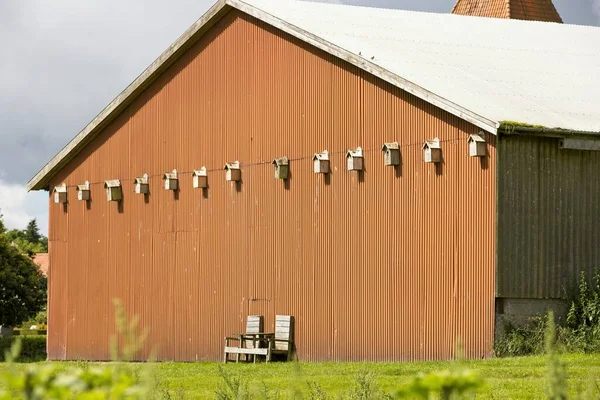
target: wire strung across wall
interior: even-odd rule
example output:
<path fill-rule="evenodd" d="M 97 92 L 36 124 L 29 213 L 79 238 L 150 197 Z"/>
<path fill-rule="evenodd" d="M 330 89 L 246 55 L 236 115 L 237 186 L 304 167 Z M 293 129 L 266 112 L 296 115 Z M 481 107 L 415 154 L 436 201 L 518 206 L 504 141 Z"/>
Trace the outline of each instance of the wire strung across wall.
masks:
<path fill-rule="evenodd" d="M 260 161 L 249 163 L 240 162 L 240 167 L 250 167 L 268 165 L 272 165 L 272 160 L 267 161 Z M 293 158 L 289 158 L 289 162 L 298 161 L 313 160 L 314 154 L 310 155 Z M 414 142 L 416 143 L 401 144 L 401 148 L 408 148 L 418 146 L 422 146 L 424 142 Z M 381 146 L 376 148 L 361 149 L 364 153 L 381 152 Z M 339 155 L 346 154 L 348 150 L 347 149 L 340 151 L 330 151 L 328 155 Z M 447 140 L 439 140 L 439 143 L 448 143 L 452 142 L 463 141 L 463 139 L 449 139 Z M 151 175 L 147 175 L 147 179 L 160 177 L 162 180 L 164 173 L 165 172 Z M 213 169 L 206 168 L 206 173 L 213 172 L 223 171 L 223 167 L 219 168 L 211 168 Z M 189 175 L 194 174 L 195 170 L 189 171 L 176 171 L 181 175 Z M 117 178 L 122 181 L 133 181 L 140 176 L 134 176 L 136 177 Z M 88 182 L 89 185 L 104 185 L 106 181 L 93 182 Z M 73 184 L 71 185 L 65 185 L 66 188 L 77 188 L 80 184 Z"/>

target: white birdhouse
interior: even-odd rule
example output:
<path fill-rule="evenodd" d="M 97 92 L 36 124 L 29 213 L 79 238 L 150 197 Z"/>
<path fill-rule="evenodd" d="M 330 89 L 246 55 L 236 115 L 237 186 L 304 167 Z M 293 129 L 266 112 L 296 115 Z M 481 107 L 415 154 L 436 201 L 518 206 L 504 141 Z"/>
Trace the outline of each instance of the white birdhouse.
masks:
<path fill-rule="evenodd" d="M 423 146 L 424 155 L 424 159 L 425 163 L 438 163 L 442 161 L 442 154 L 440 142 L 438 138 L 436 138 L 432 141 L 426 141 Z"/>
<path fill-rule="evenodd" d="M 224 167 L 224 169 L 226 172 L 226 181 L 230 181 L 237 182 L 241 180 L 241 171 L 239 161 L 236 161 L 232 163 L 226 163 Z"/>
<path fill-rule="evenodd" d="M 86 183 L 77 186 L 78 198 L 78 200 L 83 201 L 89 201 L 90 199 L 90 186 L 89 181 L 84 182 Z"/>
<path fill-rule="evenodd" d="M 354 150 L 348 150 L 346 154 L 347 164 L 347 171 L 362 171 L 364 162 L 363 151 L 361 147 L 358 147 Z"/>
<path fill-rule="evenodd" d="M 484 157 L 486 154 L 486 143 L 484 138 L 480 135 L 476 134 L 471 134 L 467 140 L 469 147 L 469 155 L 472 157 Z"/>
<path fill-rule="evenodd" d="M 330 165 L 329 154 L 327 150 L 320 153 L 315 153 L 313 157 L 313 169 L 314 173 L 327 174 L 330 172 Z"/>
<path fill-rule="evenodd" d="M 194 170 L 193 175 L 192 173 L 193 181 L 193 188 L 203 188 L 203 189 L 208 187 L 208 184 L 207 171 L 205 166 L 204 166 L 198 170 Z"/>
<path fill-rule="evenodd" d="M 274 159 L 272 163 L 274 166 L 274 175 L 275 179 L 281 179 L 283 180 L 288 179 L 289 173 L 289 159 L 286 157 L 282 157 L 280 158 Z"/>
<path fill-rule="evenodd" d="M 169 173 L 165 173 L 163 176 L 164 184 L 164 189 L 174 191 L 178 190 L 178 176 L 177 171 L 175 168 L 173 171 Z"/>
<path fill-rule="evenodd" d="M 107 180 L 104 184 L 104 188 L 106 189 L 107 201 L 122 201 L 122 189 L 121 185 L 120 180 L 116 180 Z"/>
<path fill-rule="evenodd" d="M 58 204 L 61 203 L 63 204 L 67 202 L 67 187 L 64 183 L 60 185 L 55 187 L 53 191 L 54 197 L 54 202 Z"/>
<path fill-rule="evenodd" d="M 140 177 L 136 177 L 134 180 L 135 188 L 135 193 L 138 194 L 144 194 L 144 195 L 149 193 L 149 187 L 148 176 L 149 175 L 145 174 L 144 175 Z"/>
<path fill-rule="evenodd" d="M 384 153 L 384 166 L 395 166 L 400 165 L 400 147 L 398 142 L 393 142 L 391 143 L 386 143 L 382 146 L 382 150 Z"/>

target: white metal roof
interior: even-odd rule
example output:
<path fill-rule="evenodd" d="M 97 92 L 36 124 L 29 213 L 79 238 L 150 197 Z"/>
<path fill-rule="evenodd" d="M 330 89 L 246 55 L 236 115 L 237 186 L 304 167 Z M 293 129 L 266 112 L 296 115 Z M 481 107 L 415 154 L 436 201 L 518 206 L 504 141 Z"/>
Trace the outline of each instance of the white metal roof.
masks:
<path fill-rule="evenodd" d="M 493 122 L 511 121 L 547 127 L 600 133 L 600 28 L 550 23 L 427 13 L 289 0 L 245 0 L 244 2 L 352 53 L 361 54 L 364 59 L 434 94 Z"/>
<path fill-rule="evenodd" d="M 185 52 L 186 44 L 200 37 L 231 8 L 236 8 L 346 61 L 492 133 L 505 121 L 593 133 L 600 133 L 600 47 L 600 28 L 537 22 L 459 16 L 450 14 L 435 14 L 288 0 L 219 0 L 210 9 L 83 129 L 28 182 L 28 190 L 46 189 L 50 179 L 83 148 L 177 58 Z"/>

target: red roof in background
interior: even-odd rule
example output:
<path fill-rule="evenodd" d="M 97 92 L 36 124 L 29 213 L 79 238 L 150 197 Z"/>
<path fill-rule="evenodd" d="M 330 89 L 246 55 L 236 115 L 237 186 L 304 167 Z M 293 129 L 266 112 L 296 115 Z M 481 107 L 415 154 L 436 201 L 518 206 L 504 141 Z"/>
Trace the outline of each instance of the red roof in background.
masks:
<path fill-rule="evenodd" d="M 456 14 L 498 18 L 545 21 L 562 23 L 563 21 L 551 0 L 457 0 L 452 12 Z"/>
<path fill-rule="evenodd" d="M 38 265 L 40 269 L 41 272 L 46 276 L 48 276 L 49 264 L 49 254 L 47 253 L 38 253 L 34 255 L 33 259 L 34 263 Z"/>

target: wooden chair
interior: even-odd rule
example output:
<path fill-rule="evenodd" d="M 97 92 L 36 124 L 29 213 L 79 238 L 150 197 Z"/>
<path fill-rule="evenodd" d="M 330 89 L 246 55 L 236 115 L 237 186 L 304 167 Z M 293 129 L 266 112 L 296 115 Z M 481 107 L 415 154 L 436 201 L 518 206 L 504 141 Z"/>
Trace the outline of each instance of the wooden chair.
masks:
<path fill-rule="evenodd" d="M 291 361 L 293 356 L 294 344 L 294 317 L 292 316 L 277 315 L 275 322 L 275 332 L 274 334 L 272 354 L 285 354 L 287 358 L 287 361 Z"/>
<path fill-rule="evenodd" d="M 228 354 L 236 354 L 236 362 L 239 362 L 241 354 L 244 354 L 247 360 L 249 356 L 253 356 L 253 361 L 256 362 L 256 355 L 263 355 L 267 357 L 267 361 L 270 361 L 271 346 L 267 345 L 263 347 L 262 345 L 265 340 L 261 338 L 264 323 L 263 316 L 247 316 L 246 331 L 244 334 L 239 334 L 233 337 L 225 337 L 224 360 L 225 364 L 228 360 Z M 233 346 L 231 342 L 238 342 L 238 346 Z"/>

